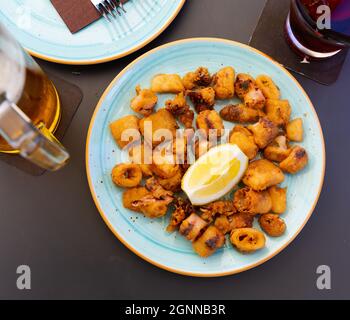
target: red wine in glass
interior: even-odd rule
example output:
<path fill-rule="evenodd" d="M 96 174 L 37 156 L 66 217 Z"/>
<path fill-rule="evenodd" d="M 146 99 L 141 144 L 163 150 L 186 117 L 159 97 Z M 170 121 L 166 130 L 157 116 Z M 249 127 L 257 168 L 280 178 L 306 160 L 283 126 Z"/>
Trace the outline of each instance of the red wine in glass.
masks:
<path fill-rule="evenodd" d="M 285 31 L 286 37 L 288 42 L 296 53 L 303 57 L 314 59 L 320 59 L 329 58 L 336 55 L 342 50 L 350 47 L 350 0 L 291 0 L 291 7 L 289 15 L 286 22 Z M 322 10 L 321 6 L 328 6 L 330 13 L 329 19 L 330 23 L 330 28 L 325 27 L 325 23 L 320 24 L 320 20 L 326 19 L 324 15 L 326 11 Z"/>

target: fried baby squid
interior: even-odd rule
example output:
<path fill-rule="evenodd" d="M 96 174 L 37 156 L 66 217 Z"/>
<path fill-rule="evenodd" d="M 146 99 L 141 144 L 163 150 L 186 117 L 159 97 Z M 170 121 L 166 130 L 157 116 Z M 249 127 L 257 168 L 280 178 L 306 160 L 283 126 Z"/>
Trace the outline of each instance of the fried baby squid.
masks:
<path fill-rule="evenodd" d="M 214 224 L 222 233 L 226 234 L 230 232 L 234 229 L 241 228 L 248 228 L 252 227 L 254 218 L 252 215 L 240 213 L 237 213 L 229 216 L 223 215 L 219 215 L 215 220 Z"/>
<path fill-rule="evenodd" d="M 259 146 L 259 148 L 263 149 L 269 144 L 278 136 L 279 132 L 279 130 L 276 124 L 274 123 L 269 119 L 265 117 L 259 120 L 256 124 L 248 126 L 248 129 L 251 130 L 254 136 L 255 143 Z"/>
<path fill-rule="evenodd" d="M 279 168 L 271 162 L 265 159 L 260 159 L 254 161 L 250 163 L 243 179 L 244 184 L 252 188 L 253 190 L 260 191 L 264 190 L 271 186 L 276 185 L 284 181 L 284 175 L 281 169 Z"/>
<path fill-rule="evenodd" d="M 129 144 L 129 143 L 137 141 L 141 139 L 139 128 L 139 123 L 140 119 L 133 115 L 128 115 L 117 120 L 110 124 L 111 133 L 116 142 L 120 148 L 123 148 Z"/>
<path fill-rule="evenodd" d="M 215 251 L 223 246 L 225 242 L 225 238 L 224 234 L 215 227 L 216 226 L 210 225 L 205 231 L 197 240 L 193 242 L 193 248 L 194 250 L 199 256 L 204 257 L 208 257 L 214 253 Z"/>
<path fill-rule="evenodd" d="M 287 188 L 280 188 L 277 186 L 273 186 L 268 189 L 272 202 L 272 212 L 277 214 L 281 214 L 285 212 L 286 211 L 287 203 Z"/>
<path fill-rule="evenodd" d="M 170 100 L 166 101 L 165 106 L 166 104 L 166 109 L 172 113 L 185 127 L 186 128 L 192 128 L 193 124 L 194 117 L 194 113 L 187 104 L 186 99 L 183 93 L 184 92 L 180 92 L 173 100 Z"/>
<path fill-rule="evenodd" d="M 280 91 L 279 89 L 270 77 L 266 75 L 261 75 L 256 78 L 256 83 L 257 87 L 261 90 L 266 99 L 270 99 L 279 100 L 280 98 Z"/>
<path fill-rule="evenodd" d="M 151 89 L 153 92 L 160 93 L 179 93 L 185 90 L 182 80 L 180 76 L 176 74 L 160 74 L 155 76 L 152 80 L 151 85 Z"/>
<path fill-rule="evenodd" d="M 183 173 L 181 169 L 179 167 L 178 169 L 175 174 L 175 175 L 169 178 L 158 178 L 159 184 L 166 190 L 174 192 L 177 192 L 181 190 L 181 183 L 183 175 Z"/>
<path fill-rule="evenodd" d="M 291 150 L 288 145 L 287 140 L 285 136 L 278 136 L 274 141 L 265 148 L 264 153 L 264 157 L 269 160 L 272 161 L 276 162 L 280 162 L 287 158 L 291 151 Z"/>
<path fill-rule="evenodd" d="M 244 98 L 244 97 L 248 92 L 256 87 L 254 78 L 247 74 L 245 74 L 241 73 L 237 75 L 236 80 L 234 85 L 236 94 L 242 101 Z"/>
<path fill-rule="evenodd" d="M 228 200 L 223 200 L 219 201 L 216 201 L 209 204 L 200 208 L 201 213 L 202 211 L 201 217 L 205 220 L 209 222 L 212 222 L 214 218 L 217 214 L 222 215 L 229 216 L 235 213 L 236 209 L 232 201 Z"/>
<path fill-rule="evenodd" d="M 303 122 L 301 118 L 297 118 L 288 123 L 286 127 L 286 131 L 288 139 L 292 141 L 299 142 L 303 141 Z"/>
<path fill-rule="evenodd" d="M 235 70 L 231 67 L 225 67 L 218 71 L 213 77 L 213 87 L 215 91 L 215 93 L 216 99 L 223 100 L 229 99 L 233 98 L 234 94 Z"/>
<path fill-rule="evenodd" d="M 129 188 L 138 186 L 141 182 L 142 178 L 142 171 L 140 166 L 136 164 L 118 164 L 113 168 L 112 173 L 112 180 L 116 185 L 120 187 Z"/>
<path fill-rule="evenodd" d="M 201 111 L 198 115 L 196 120 L 197 128 L 201 130 L 206 133 L 207 136 L 209 137 L 210 130 L 215 130 L 216 136 L 220 137 L 223 134 L 224 126 L 222 119 L 218 113 L 214 110 L 204 110 L 206 111 Z"/>
<path fill-rule="evenodd" d="M 153 91 L 149 89 L 143 89 L 142 91 L 140 86 L 136 86 L 136 97 L 133 98 L 131 102 L 131 108 L 132 110 L 145 116 L 149 116 L 152 112 L 158 101 L 158 97 L 157 96 Z"/>
<path fill-rule="evenodd" d="M 220 116 L 226 121 L 237 122 L 241 123 L 256 122 L 259 120 L 259 115 L 260 115 L 258 110 L 251 108 L 249 108 L 242 104 L 239 104 L 235 105 L 229 105 L 223 108 L 220 112 Z"/>
<path fill-rule="evenodd" d="M 252 253 L 265 247 L 265 242 L 266 242 L 264 234 L 258 230 L 251 228 L 242 228 L 238 229 L 234 229 L 231 233 L 230 240 L 233 246 L 239 251 L 243 253 Z"/>
<path fill-rule="evenodd" d="M 129 157 L 131 162 L 139 165 L 142 171 L 144 177 L 152 176 L 153 174 L 150 164 L 152 163 L 152 148 L 146 144 L 146 146 L 145 147 L 145 143 L 139 143 L 131 148 L 129 152 Z"/>
<path fill-rule="evenodd" d="M 175 209 L 172 214 L 169 223 L 167 227 L 167 232 L 174 232 L 180 225 L 184 219 L 190 215 L 195 212 L 195 211 L 192 205 L 189 201 L 182 198 L 176 198 L 175 201 L 174 206 L 175 204 Z"/>
<path fill-rule="evenodd" d="M 266 102 L 266 114 L 269 119 L 277 125 L 279 126 L 283 126 L 283 127 L 287 125 L 290 119 L 291 112 L 291 108 L 288 100 L 276 100 L 268 99 Z"/>
<path fill-rule="evenodd" d="M 188 96 L 191 100 L 194 105 L 196 112 L 199 113 L 202 111 L 207 110 L 212 110 L 214 106 L 215 102 L 215 92 L 213 88 L 209 87 L 205 88 L 199 89 L 192 91 L 188 91 L 187 94 Z"/>
<path fill-rule="evenodd" d="M 300 171 L 307 165 L 308 161 L 308 157 L 307 153 L 305 149 L 299 146 L 294 146 L 296 147 L 293 147 L 291 152 L 287 158 L 280 163 L 280 168 L 285 172 L 292 174 L 294 174 Z"/>
<path fill-rule="evenodd" d="M 254 137 L 252 133 L 246 128 L 242 126 L 236 125 L 230 134 L 229 141 L 232 144 L 236 144 L 250 160 L 254 159 L 256 156 L 259 150 L 258 146 L 256 145 Z"/>
<path fill-rule="evenodd" d="M 179 231 L 181 235 L 182 235 L 187 238 L 186 239 L 190 241 L 194 241 L 197 237 L 198 238 L 202 231 L 207 225 L 207 222 L 197 215 L 198 214 L 193 213 L 181 223 Z"/>
<path fill-rule="evenodd" d="M 273 237 L 277 237 L 281 236 L 285 233 L 286 227 L 286 225 L 283 219 L 276 214 L 263 214 L 265 215 L 261 215 L 259 219 L 259 223 L 264 232 L 266 232 L 269 236 Z"/>
<path fill-rule="evenodd" d="M 206 87 L 210 85 L 212 81 L 212 78 L 207 68 L 203 67 L 199 67 L 195 72 L 190 72 L 185 75 L 182 80 L 184 87 L 188 90 L 192 90 L 198 87 Z"/>
<path fill-rule="evenodd" d="M 238 212 L 243 213 L 248 213 L 252 215 L 268 213 L 272 207 L 272 201 L 270 196 L 267 191 L 260 191 L 262 192 L 255 191 L 250 188 L 245 187 L 235 192 L 233 202 Z"/>

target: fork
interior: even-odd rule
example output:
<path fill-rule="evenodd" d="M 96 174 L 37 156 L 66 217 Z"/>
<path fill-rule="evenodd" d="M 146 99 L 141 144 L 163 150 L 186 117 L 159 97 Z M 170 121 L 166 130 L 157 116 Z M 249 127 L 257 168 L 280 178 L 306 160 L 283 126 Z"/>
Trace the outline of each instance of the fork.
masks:
<path fill-rule="evenodd" d="M 113 19 L 117 18 L 116 14 L 120 16 L 121 16 L 121 13 L 119 9 L 120 9 L 125 13 L 127 12 L 126 11 L 123 5 L 128 0 L 90 0 L 92 3 L 104 18 L 109 22 L 111 22 L 111 21 L 110 17 L 115 18 Z"/>

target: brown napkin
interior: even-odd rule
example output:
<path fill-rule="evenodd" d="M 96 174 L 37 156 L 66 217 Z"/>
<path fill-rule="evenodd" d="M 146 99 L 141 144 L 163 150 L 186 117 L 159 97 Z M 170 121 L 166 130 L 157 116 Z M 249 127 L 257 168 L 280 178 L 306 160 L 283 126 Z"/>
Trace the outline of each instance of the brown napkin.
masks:
<path fill-rule="evenodd" d="M 52 3 L 56 10 L 62 18 L 65 23 L 71 32 L 75 33 L 82 29 L 93 22 L 99 19 L 101 16 L 90 0 L 51 0 Z"/>

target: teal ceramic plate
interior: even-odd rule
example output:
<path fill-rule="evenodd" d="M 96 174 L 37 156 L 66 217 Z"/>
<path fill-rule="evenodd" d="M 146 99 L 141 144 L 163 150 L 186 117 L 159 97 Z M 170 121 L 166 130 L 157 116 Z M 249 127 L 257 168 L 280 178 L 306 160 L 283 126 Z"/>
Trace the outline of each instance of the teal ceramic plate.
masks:
<path fill-rule="evenodd" d="M 242 44 L 226 40 L 202 38 L 179 41 L 154 49 L 142 56 L 123 70 L 111 84 L 102 97 L 93 116 L 88 134 L 86 154 L 88 180 L 94 200 L 104 220 L 115 235 L 131 250 L 144 259 L 157 266 L 173 272 L 195 276 L 219 276 L 237 273 L 254 267 L 266 261 L 284 249 L 300 232 L 312 213 L 317 202 L 323 182 L 325 167 L 325 152 L 323 136 L 319 121 L 311 101 L 296 80 L 281 66 L 257 50 Z M 194 70 L 199 66 L 207 66 L 212 73 L 226 65 L 233 66 L 237 72 L 247 72 L 254 76 L 264 73 L 270 75 L 281 89 L 282 98 L 289 99 L 293 109 L 292 118 L 300 117 L 304 120 L 305 138 L 302 144 L 308 151 L 311 160 L 306 169 L 295 176 L 287 176 L 283 186 L 288 186 L 288 210 L 283 216 L 287 225 L 287 232 L 280 238 L 267 238 L 266 248 L 253 254 L 243 255 L 239 253 L 226 240 L 226 246 L 207 259 L 202 259 L 193 252 L 191 244 L 177 233 L 169 234 L 165 231 L 168 219 L 151 220 L 127 210 L 122 205 L 122 190 L 113 185 L 110 175 L 113 165 L 123 161 L 123 156 L 113 140 L 108 127 L 111 122 L 127 114 L 131 114 L 130 101 L 134 95 L 134 87 L 139 84 L 143 87 L 149 87 L 152 76 L 161 73 L 177 73 L 183 75 L 187 72 Z M 158 104 L 160 108 L 171 95 L 162 95 Z M 226 104 L 233 101 L 226 101 L 217 103 L 216 110 L 220 110 Z M 225 123 L 226 128 L 230 128 L 233 124 Z"/>
<path fill-rule="evenodd" d="M 0 1 L 0 21 L 7 27 L 23 46 L 34 56 L 54 62 L 68 64 L 94 64 L 113 60 L 127 55 L 143 47 L 159 35 L 175 18 L 186 0 L 131 0 L 125 4 L 126 13 L 119 17 L 113 23 L 109 23 L 104 19 L 100 19 L 76 34 L 72 35 L 54 8 L 49 0 L 12 0 L 10 1 Z"/>

